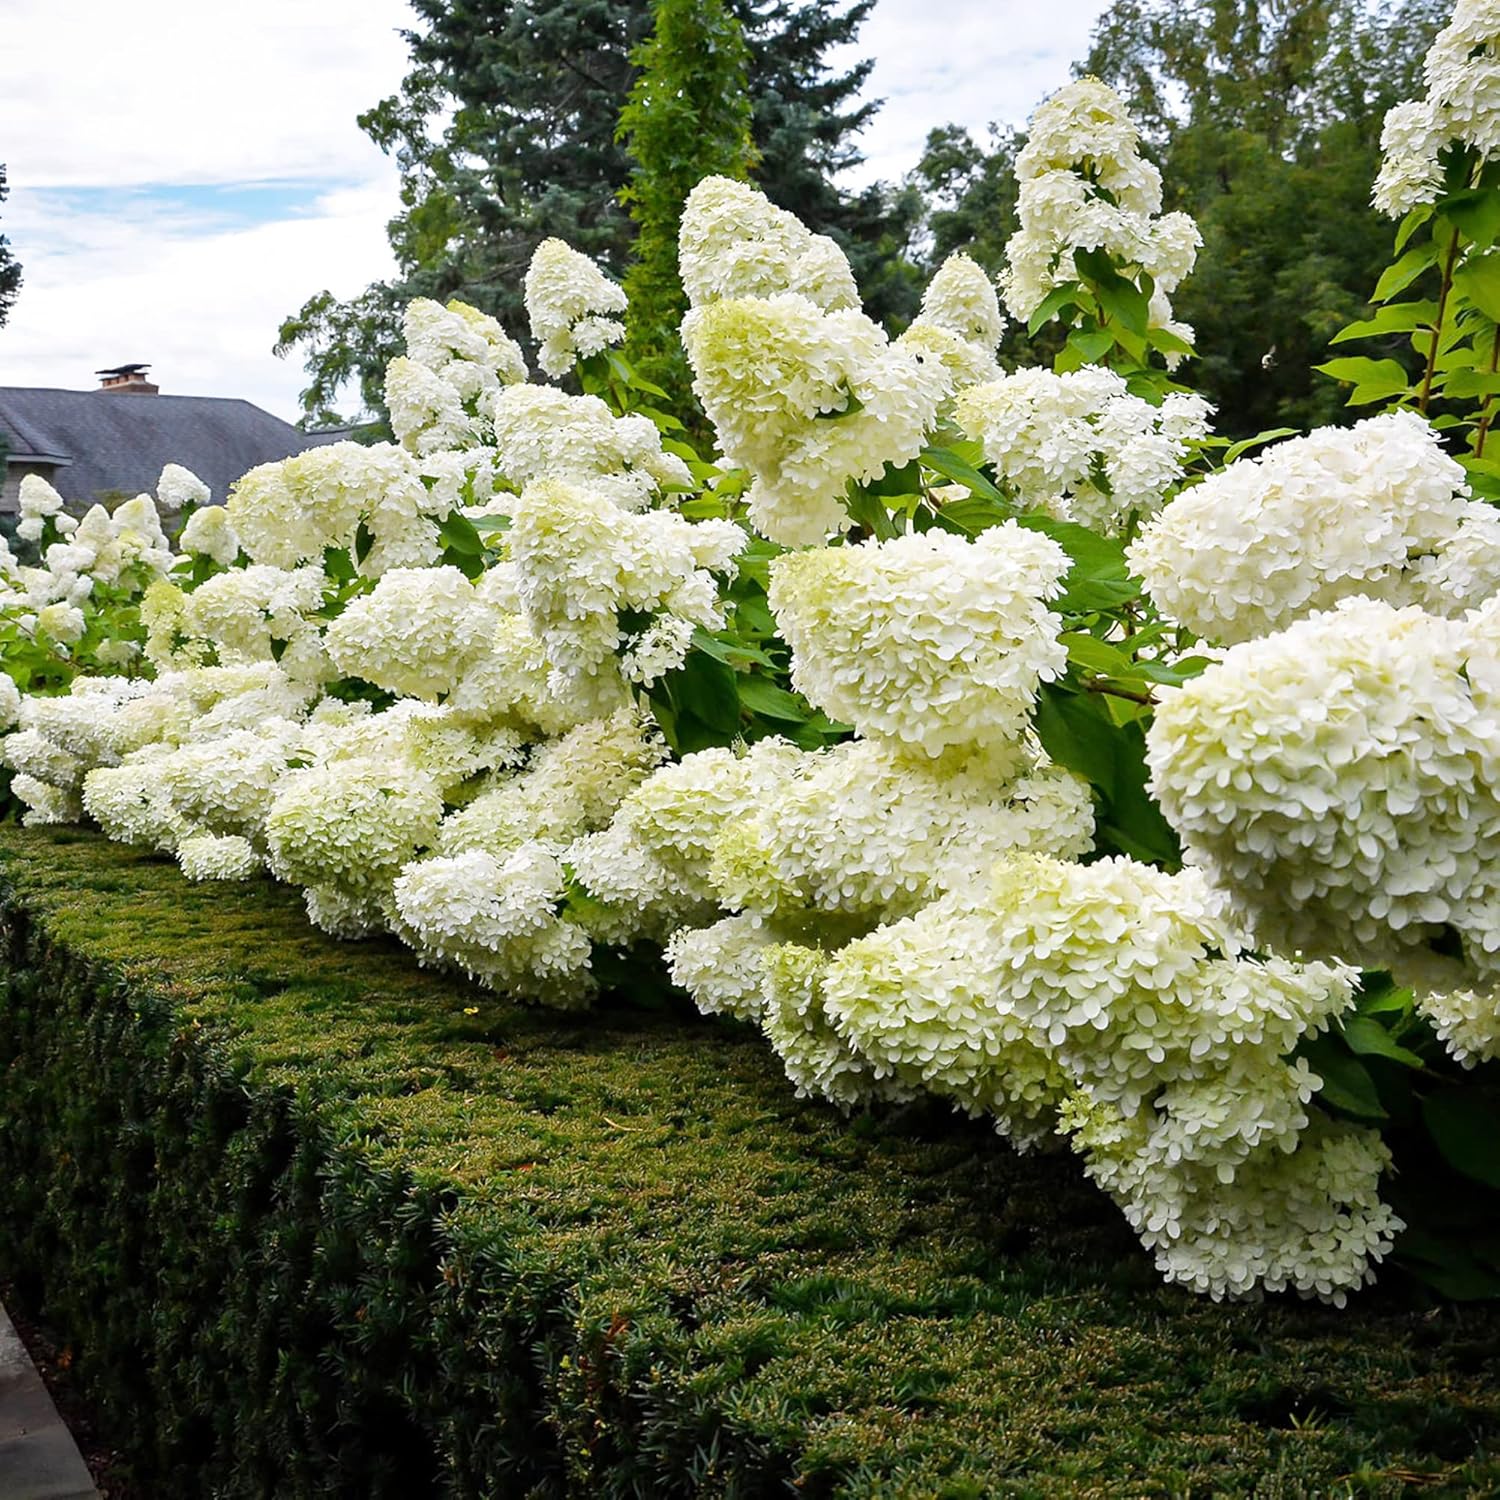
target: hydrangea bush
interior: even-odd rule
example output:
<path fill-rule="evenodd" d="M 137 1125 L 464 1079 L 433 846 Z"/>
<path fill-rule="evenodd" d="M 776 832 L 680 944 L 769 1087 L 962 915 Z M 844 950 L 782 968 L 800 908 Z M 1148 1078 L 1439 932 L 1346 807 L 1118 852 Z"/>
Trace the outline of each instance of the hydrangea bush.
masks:
<path fill-rule="evenodd" d="M 309 920 L 340 937 L 392 932 L 428 963 L 547 1005 L 584 1006 L 626 963 L 660 961 L 702 1010 L 760 1027 L 797 1089 L 849 1108 L 934 1093 L 1028 1149 L 1072 1149 L 1120 1206 L 1167 1278 L 1218 1298 L 1286 1288 L 1338 1302 L 1370 1278 L 1405 1226 L 1388 1193 L 1393 1149 L 1380 1128 L 1394 1068 L 1456 1169 L 1486 1183 L 1459 1074 L 1500 1054 L 1500 536 L 1494 511 L 1419 410 L 1404 409 L 1267 448 L 1221 450 L 1206 403 L 1171 380 L 1192 344 L 1167 299 L 1194 262 L 1193 223 L 1161 209 L 1161 185 L 1118 98 L 1085 79 L 1042 106 L 1020 161 L 1022 226 L 1000 287 L 1013 315 L 1069 328 L 1056 369 L 1000 370 L 1001 296 L 964 255 L 940 268 L 911 327 L 895 339 L 864 315 L 843 254 L 744 183 L 705 179 L 682 213 L 683 346 L 717 449 L 706 455 L 618 352 L 627 300 L 597 266 L 556 240 L 539 247 L 525 283 L 545 384 L 497 323 L 460 304 L 412 303 L 387 386 L 395 443 L 332 445 L 253 470 L 168 548 L 146 500 L 72 524 L 41 488 L 22 497 L 46 567 L 2 566 L 32 640 L 86 670 L 55 681 L 0 677 L 13 788 L 32 824 L 91 819 L 112 838 L 174 856 L 191 881 L 274 876 L 304 889 Z"/>

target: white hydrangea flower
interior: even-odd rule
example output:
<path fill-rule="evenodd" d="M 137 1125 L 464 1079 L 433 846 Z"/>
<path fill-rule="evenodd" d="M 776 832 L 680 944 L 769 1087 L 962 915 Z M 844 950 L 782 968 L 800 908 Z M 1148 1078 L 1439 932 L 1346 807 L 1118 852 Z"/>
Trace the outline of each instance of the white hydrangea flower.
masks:
<path fill-rule="evenodd" d="M 63 511 L 64 501 L 58 491 L 39 474 L 29 473 L 22 476 L 19 487 L 18 498 L 19 513 L 23 523 L 29 521 L 40 521 L 56 516 Z M 39 537 L 41 533 L 39 526 L 34 536 Z"/>
<path fill-rule="evenodd" d="M 238 539 L 225 507 L 216 505 L 205 505 L 190 516 L 180 535 L 179 544 L 184 552 L 206 556 L 224 567 L 230 566 L 237 558 L 240 550 Z"/>
<path fill-rule="evenodd" d="M 209 579 L 187 596 L 181 614 L 179 630 L 212 643 L 222 664 L 272 660 L 274 642 L 286 643 L 319 626 L 314 617 L 322 607 L 326 580 L 320 565 L 287 570 L 254 563 L 246 568 L 229 570 Z"/>
<path fill-rule="evenodd" d="M 1396 982 L 1413 990 L 1418 1011 L 1425 1016 L 1454 1059 L 1467 1069 L 1500 1056 L 1500 967 L 1491 956 L 1483 973 L 1473 964 L 1425 949 L 1410 949 L 1392 955 L 1388 965 Z M 1486 933 L 1478 935 L 1500 942 L 1500 895 L 1491 890 Z"/>
<path fill-rule="evenodd" d="M 1025 508 L 1041 509 L 1105 532 L 1119 531 L 1134 517 L 1159 510 L 1166 491 L 1182 479 L 1190 444 L 1207 437 L 1212 409 L 1200 396 L 1172 392 L 1158 407 L 1130 393 L 1122 377 L 1102 367 L 1087 366 L 1061 376 L 1041 367 L 1025 369 L 961 392 L 955 404 L 955 419 L 967 436 L 981 443 L 987 460 Z"/>
<path fill-rule="evenodd" d="M 326 649 L 339 671 L 395 692 L 428 699 L 449 691 L 487 647 L 498 623 L 496 612 L 479 599 L 472 584 L 456 567 L 443 567 L 393 569 L 385 574 L 370 593 L 353 600 L 329 626 L 325 635 Z"/>
<path fill-rule="evenodd" d="M 27 827 L 76 824 L 82 819 L 82 807 L 77 792 L 71 789 L 57 786 L 26 773 L 18 773 L 11 781 L 11 793 L 28 808 L 22 818 L 23 825 Z"/>
<path fill-rule="evenodd" d="M 538 748 L 523 773 L 497 775 L 487 789 L 445 818 L 434 847 L 446 856 L 480 848 L 501 858 L 528 842 L 545 841 L 561 849 L 582 835 L 605 826 L 628 794 L 659 766 L 667 752 L 650 719 L 632 705 L 606 718 L 591 720 Z"/>
<path fill-rule="evenodd" d="M 177 848 L 178 862 L 185 878 L 195 883 L 211 880 L 239 881 L 249 879 L 264 870 L 263 862 L 249 841 L 241 837 L 200 834 L 184 838 Z"/>
<path fill-rule="evenodd" d="M 42 732 L 33 728 L 24 728 L 12 732 L 0 740 L 0 758 L 19 775 L 48 783 L 57 788 L 70 792 L 80 786 L 86 767 L 85 762 Z"/>
<path fill-rule="evenodd" d="M 391 360 L 386 369 L 383 390 L 393 432 L 403 448 L 422 456 L 449 449 L 468 447 L 477 441 L 482 434 L 459 389 L 416 359 L 399 356 Z"/>
<path fill-rule="evenodd" d="M 575 481 L 539 480 L 528 485 L 514 502 L 507 546 L 521 603 L 559 680 L 554 690 L 565 697 L 571 683 L 618 675 L 615 654 L 629 643 L 618 621 L 621 610 L 671 616 L 708 629 L 722 629 L 724 618 L 712 574 L 733 576 L 734 558 L 745 548 L 745 533 L 731 521 L 690 522 L 674 512 L 629 513 Z M 691 637 L 680 633 L 654 637 L 652 667 L 660 672 L 678 664 L 665 649 L 669 644 L 685 653 Z"/>
<path fill-rule="evenodd" d="M 831 956 L 818 947 L 785 941 L 761 951 L 762 997 L 759 1022 L 799 1097 L 822 1098 L 848 1110 L 878 1099 L 897 1100 L 911 1097 L 912 1091 L 890 1076 L 881 1077 L 863 1055 L 837 1030 L 824 1004 L 824 983 Z"/>
<path fill-rule="evenodd" d="M 260 835 L 282 781 L 301 749 L 302 727 L 292 719 L 270 719 L 253 728 L 234 728 L 208 737 L 196 738 L 149 760 L 152 776 L 185 821 L 215 835 Z"/>
<path fill-rule="evenodd" d="M 431 299 L 418 298 L 409 303 L 403 313 L 403 333 L 408 357 L 469 393 L 499 383 L 510 384 L 524 381 L 528 374 L 520 346 L 508 336 L 497 320 L 456 299 L 442 305 Z"/>
<path fill-rule="evenodd" d="M 341 891 L 355 897 L 376 897 L 417 853 L 435 842 L 444 807 L 437 783 L 419 776 L 407 763 L 351 757 L 297 770 L 283 778 L 265 821 L 270 869 L 279 878 L 300 885 Z"/>
<path fill-rule="evenodd" d="M 722 1014 L 757 1023 L 764 1012 L 764 950 L 784 940 L 775 929 L 753 915 L 734 915 L 701 928 L 683 926 L 673 934 L 665 949 L 672 982 L 689 993 L 703 1014 Z"/>
<path fill-rule="evenodd" d="M 386 923 L 380 902 L 366 895 L 354 893 L 335 887 L 310 887 L 304 891 L 305 908 L 311 925 L 329 935 L 344 940 L 357 940 L 383 931 Z"/>
<path fill-rule="evenodd" d="M 1372 189 L 1372 203 L 1378 212 L 1397 219 L 1416 206 L 1435 201 L 1442 191 L 1443 175 L 1438 156 L 1446 141 L 1432 109 L 1426 100 L 1398 103 L 1387 112 L 1381 136 L 1382 161 Z"/>
<path fill-rule="evenodd" d="M 549 386 L 515 385 L 498 391 L 491 406 L 496 469 L 517 491 L 536 479 L 570 479 L 628 510 L 643 509 L 662 491 L 692 489 L 693 478 L 682 458 L 663 452 L 660 429 L 639 413 L 616 418 L 597 396 L 573 396 Z M 510 509 L 503 496 L 496 502 Z"/>
<path fill-rule="evenodd" d="M 889 464 L 902 465 L 917 457 L 946 390 L 909 345 L 892 344 L 874 323 L 857 310 L 826 312 L 801 294 L 785 293 L 766 299 L 740 298 L 718 301 L 690 310 L 682 325 L 682 339 L 694 374 L 694 390 L 716 429 L 727 461 L 750 470 L 755 477 L 747 497 L 751 521 L 761 534 L 790 547 L 820 542 L 847 523 L 841 499 L 848 480 L 871 481 Z"/>
<path fill-rule="evenodd" d="M 1455 622 L 1367 599 L 1350 599 L 1268 638 L 1238 645 L 1185 687 L 1165 693 L 1147 737 L 1152 789 L 1192 860 L 1211 873 L 1277 950 L 1356 955 L 1368 963 L 1401 962 L 1404 951 L 1420 955 L 1447 930 L 1460 938 L 1473 976 L 1490 983 L 1500 976 L 1500 778 L 1494 746 L 1500 742 L 1500 642 L 1484 610 Z"/>
<path fill-rule="evenodd" d="M 69 646 L 81 639 L 87 627 L 86 617 L 81 609 L 71 604 L 60 602 L 46 605 L 38 613 L 36 629 Z"/>
<path fill-rule="evenodd" d="M 1399 1222 L 1378 1199 L 1378 1177 L 1388 1158 L 1372 1136 L 1347 1184 L 1317 1179 L 1331 1127 L 1316 1121 L 1309 1105 L 1321 1081 L 1302 1064 L 1283 1059 L 1300 1035 L 1321 1029 L 1352 1002 L 1356 972 L 1343 965 L 1247 959 L 1220 897 L 1192 870 L 1175 876 L 1119 858 L 1082 866 L 1028 855 L 1000 861 L 987 892 L 967 887 L 834 953 L 820 976 L 823 1015 L 885 1083 L 935 1089 L 1029 1143 L 1060 1127 L 1088 1157 L 1090 1173 L 1116 1198 L 1168 1277 L 1220 1297 L 1291 1285 L 1335 1300 L 1368 1278 L 1370 1263 L 1386 1253 Z M 1222 1225 L 1269 1213 L 1276 1232 L 1224 1237 Z M 1315 1232 L 1343 1225 L 1335 1245 Z M 1299 1165 L 1288 1173 L 1281 1165 L 1295 1149 Z M 1284 1192 L 1263 1205 L 1271 1180 Z"/>
<path fill-rule="evenodd" d="M 930 757 L 958 745 L 1001 745 L 1015 742 L 1027 727 L 1040 684 L 1062 672 L 1066 654 L 1058 639 L 1061 620 L 1046 607 L 1071 565 L 1067 554 L 1051 539 L 1007 521 L 971 540 L 938 530 L 852 546 L 787 554 L 772 563 L 770 604 L 793 655 L 793 682 L 818 708 L 869 735 L 885 736 Z"/>
<path fill-rule="evenodd" d="M 478 849 L 410 864 L 394 884 L 394 902 L 404 932 L 414 937 L 420 956 L 456 966 L 488 986 L 565 1007 L 586 1002 L 597 988 L 590 969 L 592 942 L 583 927 L 558 915 L 567 880 L 557 857 L 542 844 L 528 843 L 502 858 Z"/>
<path fill-rule="evenodd" d="M 709 871 L 716 843 L 728 823 L 750 815 L 759 804 L 778 795 L 781 787 L 802 763 L 804 753 L 783 739 L 772 738 L 740 751 L 721 747 L 690 754 L 678 762 L 661 767 L 626 795 L 606 829 L 575 841 L 566 857 L 590 895 L 635 914 L 644 932 L 663 920 L 684 920 L 716 906 Z"/>
<path fill-rule="evenodd" d="M 709 872 L 711 887 L 724 907 L 789 921 L 810 913 L 864 920 L 889 918 L 915 911 L 944 892 L 984 880 L 997 858 L 1021 849 L 1076 858 L 1092 844 L 1093 810 L 1090 788 L 1080 778 L 1052 766 L 1034 765 L 1021 753 L 952 754 L 939 761 L 904 754 L 879 742 L 855 740 L 822 752 L 779 757 L 765 768 L 770 776 L 749 809 L 727 823 L 714 844 Z M 836 931 L 841 923 L 829 919 L 824 932 Z"/>
<path fill-rule="evenodd" d="M 1000 278 L 1002 296 L 1012 315 L 1028 320 L 1054 288 L 1077 279 L 1073 251 L 1103 249 L 1115 262 L 1146 272 L 1154 282 L 1152 322 L 1191 342 L 1191 329 L 1171 320 L 1169 295 L 1191 271 L 1202 239 L 1191 217 L 1181 213 L 1161 214 L 1161 179 L 1158 170 L 1139 153 L 1139 132 L 1118 95 L 1095 77 L 1066 84 L 1039 107 L 1029 123 L 1027 142 L 1017 159 L 1019 229 L 1006 246 L 1007 266 Z"/>
<path fill-rule="evenodd" d="M 355 556 L 361 525 L 369 532 L 373 543 L 359 570 L 373 578 L 390 568 L 423 566 L 436 561 L 439 551 L 436 526 L 429 516 L 430 500 L 416 460 L 400 447 L 339 442 L 312 448 L 291 458 L 252 469 L 232 487 L 226 510 L 243 549 L 253 561 L 287 569 L 321 558 L 326 547 L 343 548 Z"/>
<path fill-rule="evenodd" d="M 8 730 L 16 724 L 21 712 L 21 694 L 13 679 L 8 673 L 0 672 L 0 732 Z"/>
<path fill-rule="evenodd" d="M 1088 1174 L 1117 1200 L 1166 1279 L 1218 1300 L 1290 1289 L 1342 1307 L 1349 1293 L 1374 1280 L 1374 1266 L 1388 1253 L 1404 1224 L 1379 1197 L 1379 1181 L 1390 1165 L 1390 1153 L 1377 1132 L 1314 1115 L 1292 1151 L 1262 1150 L 1236 1169 L 1231 1182 L 1222 1181 L 1216 1163 L 1164 1163 L 1145 1121 L 1108 1105 L 1091 1105 L 1081 1093 L 1066 1113 L 1075 1147 L 1086 1155 Z"/>
<path fill-rule="evenodd" d="M 761 191 L 749 185 L 719 176 L 702 179 L 685 201 L 679 236 L 679 261 L 683 285 L 693 308 L 728 299 L 772 297 L 784 292 L 796 292 L 826 310 L 859 308 L 859 294 L 846 256 L 829 237 L 812 234 L 796 216 L 775 206 Z"/>
<path fill-rule="evenodd" d="M 465 669 L 444 701 L 447 706 L 477 721 L 505 720 L 533 738 L 561 734 L 592 717 L 613 712 L 625 703 L 628 694 L 623 679 L 600 679 L 601 692 L 558 694 L 544 646 L 522 614 L 502 609 L 496 613 L 497 625 L 484 651 Z M 494 568 L 476 583 L 476 592 L 485 599 L 484 581 L 500 570 Z"/>
<path fill-rule="evenodd" d="M 482 772 L 519 767 L 526 759 L 524 736 L 495 713 L 481 716 L 464 712 L 447 703 L 441 706 L 408 697 L 379 712 L 353 716 L 343 723 L 309 723 L 301 732 L 299 756 L 315 765 L 346 758 L 376 758 L 392 763 L 404 762 L 422 777 L 433 779 L 444 789 L 455 788 Z"/>
<path fill-rule="evenodd" d="M 103 766 L 90 770 L 83 779 L 82 807 L 110 840 L 169 854 L 192 829 L 176 807 L 152 760 L 143 758 L 121 766 Z"/>
<path fill-rule="evenodd" d="M 1396 411 L 1360 422 L 1351 428 L 1327 428 L 1275 445 L 1258 458 L 1241 460 L 1178 496 L 1126 551 L 1161 611 L 1205 637 L 1233 644 L 1270 633 L 1349 596 L 1361 594 L 1455 612 L 1481 601 L 1500 587 L 1500 554 L 1485 552 L 1494 525 L 1469 503 L 1464 472 L 1443 450 L 1438 433 L 1416 412 Z M 1446 548 L 1455 542 L 1461 549 L 1450 570 L 1442 564 Z"/>
<path fill-rule="evenodd" d="M 162 469 L 156 488 L 156 496 L 160 505 L 170 511 L 180 512 L 191 506 L 208 506 L 211 500 L 211 490 L 193 471 L 174 463 L 168 463 Z"/>
<path fill-rule="evenodd" d="M 948 256 L 925 289 L 917 322 L 945 329 L 992 355 L 1003 334 L 1005 322 L 994 286 L 986 272 L 963 251 Z"/>
<path fill-rule="evenodd" d="M 626 313 L 629 304 L 622 288 L 602 272 L 594 262 L 554 237 L 540 242 L 525 273 L 525 301 L 532 335 L 539 346 L 538 361 L 545 373 L 555 379 L 567 373 L 580 358 L 587 358 L 624 339 L 625 327 L 615 315 Z"/>

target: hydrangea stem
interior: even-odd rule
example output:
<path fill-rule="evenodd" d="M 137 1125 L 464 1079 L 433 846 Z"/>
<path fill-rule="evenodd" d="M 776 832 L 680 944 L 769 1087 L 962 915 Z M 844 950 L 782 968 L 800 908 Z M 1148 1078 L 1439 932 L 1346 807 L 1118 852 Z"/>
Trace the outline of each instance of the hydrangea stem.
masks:
<path fill-rule="evenodd" d="M 1458 254 L 1460 234 L 1456 227 L 1453 232 L 1444 263 L 1437 307 L 1437 314 L 1432 327 L 1432 341 L 1428 355 L 1417 409 L 1425 416 L 1428 409 L 1448 300 L 1452 289 L 1454 269 Z"/>

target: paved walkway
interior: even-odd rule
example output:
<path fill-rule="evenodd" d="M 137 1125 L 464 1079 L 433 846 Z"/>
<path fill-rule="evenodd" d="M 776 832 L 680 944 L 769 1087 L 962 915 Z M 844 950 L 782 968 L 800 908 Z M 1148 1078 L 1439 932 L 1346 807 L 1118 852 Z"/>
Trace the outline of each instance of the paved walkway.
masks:
<path fill-rule="evenodd" d="M 0 1306 L 0 1500 L 100 1500 L 87 1468 L 5 1311 Z"/>

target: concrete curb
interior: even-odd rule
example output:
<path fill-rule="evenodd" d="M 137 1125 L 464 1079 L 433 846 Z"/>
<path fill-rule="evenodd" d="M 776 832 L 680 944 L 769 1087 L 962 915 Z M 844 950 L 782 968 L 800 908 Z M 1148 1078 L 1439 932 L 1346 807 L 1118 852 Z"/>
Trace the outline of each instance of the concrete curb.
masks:
<path fill-rule="evenodd" d="M 100 1500 L 91 1475 L 5 1311 L 0 1306 L 0 1496 L 5 1500 Z"/>

